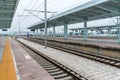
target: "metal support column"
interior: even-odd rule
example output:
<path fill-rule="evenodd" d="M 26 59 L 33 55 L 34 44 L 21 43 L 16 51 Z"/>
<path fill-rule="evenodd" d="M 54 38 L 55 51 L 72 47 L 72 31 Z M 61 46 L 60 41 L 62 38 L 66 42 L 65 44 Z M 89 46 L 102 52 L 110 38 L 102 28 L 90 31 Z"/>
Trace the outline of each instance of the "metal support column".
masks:
<path fill-rule="evenodd" d="M 47 48 L 47 0 L 44 0 L 44 12 L 45 24 L 45 48 Z"/>
<path fill-rule="evenodd" d="M 68 39 L 68 26 L 66 22 L 64 25 L 64 39 Z"/>
<path fill-rule="evenodd" d="M 119 15 L 117 19 L 117 23 L 118 31 L 117 29 L 118 33 L 118 40 L 120 44 L 120 17 Z"/>
<path fill-rule="evenodd" d="M 99 28 L 99 36 L 101 36 L 100 33 L 101 35 L 101 30 Z"/>
<path fill-rule="evenodd" d="M 82 39 L 86 41 L 87 39 L 87 19 L 85 19 L 84 22 L 84 37 L 83 38 L 85 39 Z"/>
<path fill-rule="evenodd" d="M 53 26 L 53 36 L 54 38 L 56 33 L 55 32 L 55 26 Z"/>
<path fill-rule="evenodd" d="M 38 38 L 38 29 L 36 29 L 36 35 Z"/>
<path fill-rule="evenodd" d="M 108 31 L 108 35 L 110 38 L 111 34 L 111 28 L 109 28 Z"/>
<path fill-rule="evenodd" d="M 93 30 L 91 30 L 91 34 L 93 35 L 90 36 L 95 36 L 93 34 Z M 88 36 L 89 36 L 89 35 L 88 34 Z"/>
<path fill-rule="evenodd" d="M 42 37 L 42 31 L 44 30 L 40 29 L 40 37 Z"/>
<path fill-rule="evenodd" d="M 33 37 L 35 37 L 35 29 L 33 32 Z"/>
<path fill-rule="evenodd" d="M 41 33 L 40 34 L 42 38 L 42 30 L 40 31 Z"/>
<path fill-rule="evenodd" d="M 80 29 L 79 32 L 79 36 L 81 32 L 81 31 Z"/>

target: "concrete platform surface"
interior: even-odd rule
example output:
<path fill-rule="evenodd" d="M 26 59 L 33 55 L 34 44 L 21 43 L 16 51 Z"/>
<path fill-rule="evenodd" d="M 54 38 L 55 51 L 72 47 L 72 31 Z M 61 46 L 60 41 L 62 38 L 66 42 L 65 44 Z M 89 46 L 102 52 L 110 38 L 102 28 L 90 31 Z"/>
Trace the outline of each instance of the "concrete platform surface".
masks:
<path fill-rule="evenodd" d="M 65 52 L 61 51 L 51 48 L 47 47 L 49 48 L 45 49 L 44 46 L 38 44 L 22 39 L 18 39 L 18 40 L 34 49 L 40 52 L 45 55 L 46 55 L 55 60 L 70 68 L 80 74 L 87 78 L 89 79 L 87 80 L 120 80 L 120 69 L 118 68 L 113 67 L 105 64 L 101 63 L 91 60 L 78 56 Z"/>
<path fill-rule="evenodd" d="M 112 41 L 108 40 L 103 40 L 93 39 L 89 39 L 86 41 L 82 40 L 84 39 L 78 38 L 69 38 L 66 40 L 63 38 L 49 38 L 51 39 L 58 40 L 56 41 L 61 41 L 72 42 L 82 44 L 92 45 L 95 46 L 93 45 L 105 48 L 107 47 L 110 48 L 115 48 L 120 49 L 120 42 L 119 42 L 115 40 Z"/>
<path fill-rule="evenodd" d="M 1 36 L 0 37 L 0 62 L 1 62 L 3 51 L 5 46 L 6 38 L 7 37 Z"/>
<path fill-rule="evenodd" d="M 21 80 L 54 80 L 53 77 L 50 76 L 37 62 L 24 50 L 23 49 L 23 48 L 18 45 L 15 41 L 11 39 L 11 47 L 13 51 L 14 57 L 15 55 L 16 62 L 20 76 Z"/>
<path fill-rule="evenodd" d="M 14 64 L 14 62 L 11 49 L 10 44 L 9 38 L 7 38 L 5 45 L 4 51 L 3 52 L 2 59 L 0 65 L 0 80 L 17 80 L 16 74 L 16 70 Z M 4 41 L 3 40 L 3 42 L 4 42 Z"/>

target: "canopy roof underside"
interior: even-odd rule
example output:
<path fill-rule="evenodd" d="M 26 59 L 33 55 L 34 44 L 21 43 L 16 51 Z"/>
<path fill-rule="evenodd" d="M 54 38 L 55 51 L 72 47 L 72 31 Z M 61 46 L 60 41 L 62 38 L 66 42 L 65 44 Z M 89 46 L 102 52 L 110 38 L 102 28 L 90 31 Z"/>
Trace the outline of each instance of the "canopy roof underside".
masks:
<path fill-rule="evenodd" d="M 10 28 L 11 27 L 11 23 L 15 12 L 16 10 L 16 8 L 18 4 L 19 0 L 0 0 L 0 29 L 5 28 Z"/>
<path fill-rule="evenodd" d="M 88 21 L 102 19 L 112 17 L 114 17 L 120 15 L 120 0 L 93 0 L 89 2 L 84 4 L 71 9 L 56 15 L 48 21 L 48 27 L 56 26 L 60 26 L 66 24 L 64 23 L 71 24 L 80 22 L 84 22 L 86 20 Z M 44 28 L 44 21 L 42 21 L 40 22 L 32 25 L 27 29 L 35 29 Z"/>

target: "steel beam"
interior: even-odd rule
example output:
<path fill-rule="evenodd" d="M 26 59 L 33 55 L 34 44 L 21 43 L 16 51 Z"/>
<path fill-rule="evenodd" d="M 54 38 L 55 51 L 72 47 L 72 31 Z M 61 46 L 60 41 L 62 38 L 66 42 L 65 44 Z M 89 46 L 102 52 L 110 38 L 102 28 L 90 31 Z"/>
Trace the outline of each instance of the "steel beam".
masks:
<path fill-rule="evenodd" d="M 12 18 L 8 17 L 0 17 L 0 20 L 12 20 Z"/>
<path fill-rule="evenodd" d="M 0 9 L 0 14 L 3 13 L 14 13 L 14 11 L 1 11 Z"/>
<path fill-rule="evenodd" d="M 57 24 L 63 24 L 65 22 L 59 21 L 54 20 L 49 22 L 52 22 L 50 23 Z"/>
<path fill-rule="evenodd" d="M 15 6 L 15 4 L 11 3 L 4 3 L 6 2 L 2 3 L 0 1 L 0 5 L 12 6 Z"/>
<path fill-rule="evenodd" d="M 78 20 L 79 21 L 84 19 L 81 17 L 69 15 L 70 16 L 64 16 L 72 19 Z"/>
<path fill-rule="evenodd" d="M 109 0 L 116 3 L 120 3 L 120 0 Z"/>
<path fill-rule="evenodd" d="M 89 22 L 91 20 L 103 19 L 111 16 L 111 15 L 116 16 L 116 14 L 114 13 L 105 13 L 107 14 L 103 14 L 91 17 L 88 18 Z"/>
<path fill-rule="evenodd" d="M 12 1 L 14 0 L 9 1 L 11 0 L 7 1 L 0 1 L 0 4 L 14 4 L 16 0 Z"/>
<path fill-rule="evenodd" d="M 119 8 L 114 7 L 110 6 L 103 5 L 99 6 L 98 4 L 97 8 L 99 8 L 112 12 L 116 14 L 119 14 Z"/>

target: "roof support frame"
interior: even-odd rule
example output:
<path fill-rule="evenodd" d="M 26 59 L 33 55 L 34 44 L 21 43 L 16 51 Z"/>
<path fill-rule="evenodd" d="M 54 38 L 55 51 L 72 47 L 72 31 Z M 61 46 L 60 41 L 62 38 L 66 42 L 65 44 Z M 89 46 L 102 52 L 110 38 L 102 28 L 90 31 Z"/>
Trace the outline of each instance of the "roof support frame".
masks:
<path fill-rule="evenodd" d="M 88 17 L 92 15 L 86 14 L 84 13 L 84 11 L 83 12 L 77 12 L 75 13 L 76 16 L 77 14 L 81 14 L 79 17 L 83 17 L 84 18 L 84 17 Z M 93 14 L 92 14 L 93 15 Z"/>
<path fill-rule="evenodd" d="M 84 13 L 90 16 L 98 15 L 102 13 L 99 13 L 89 9 L 88 8 L 86 12 L 84 9 Z M 89 12 L 88 14 L 86 13 Z"/>
<path fill-rule="evenodd" d="M 16 4 L 16 1 L 0 1 L 0 4 Z"/>
<path fill-rule="evenodd" d="M 3 11 L 1 12 L 0 10 L 0 13 L 13 13 L 15 11 L 10 10 L 12 11 L 8 10 L 10 11 Z"/>
<path fill-rule="evenodd" d="M 120 3 L 120 0 L 109 0 L 116 3 Z"/>
<path fill-rule="evenodd" d="M 113 13 L 105 13 L 107 14 L 102 14 L 98 16 L 89 17 L 88 20 L 96 20 L 96 18 L 103 19 L 101 18 L 106 18 L 107 16 L 112 17 L 109 15 L 116 15 Z"/>
<path fill-rule="evenodd" d="M 119 7 L 118 3 L 110 3 L 114 0 L 92 0 L 92 1 L 80 6 L 78 6 L 76 7 L 61 13 L 56 15 L 52 18 L 49 20 L 49 22 L 54 22 L 52 23 L 56 22 L 56 26 L 64 25 L 64 22 L 67 22 L 67 24 L 71 24 L 80 22 L 84 22 L 84 19 L 84 17 L 86 17 L 89 19 L 87 21 L 102 19 L 110 17 L 114 17 L 118 15 L 116 13 L 112 11 L 112 8 L 110 8 L 111 6 L 115 6 L 113 8 L 115 7 L 116 8 L 118 7 L 119 9 Z M 107 8 L 108 10 L 101 8 L 96 7 L 98 6 L 103 7 L 104 5 L 107 6 Z M 82 19 L 83 19 L 83 20 L 78 20 L 81 19 L 78 17 L 83 17 Z M 37 25 L 35 25 L 29 28 L 29 29 L 33 27 L 36 28 L 35 26 Z M 44 23 L 42 22 L 38 24 L 42 25 Z M 111 5 L 109 8 L 107 5 Z M 96 12 L 92 11 L 95 10 L 96 10 Z M 52 25 L 51 23 L 49 24 Z"/>
<path fill-rule="evenodd" d="M 0 17 L 0 20 L 12 20 L 12 18 L 8 17 Z"/>
<path fill-rule="evenodd" d="M 101 9 L 96 7 L 92 9 L 88 9 L 93 11 L 94 9 L 94 12 L 101 13 L 99 14 L 108 13 L 108 11 L 102 9 L 100 10 L 97 9 Z"/>
<path fill-rule="evenodd" d="M 4 5 L 11 6 L 15 6 L 15 4 L 5 3 L 0 3 L 0 5 Z"/>
<path fill-rule="evenodd" d="M 56 24 L 63 24 L 65 22 L 58 21 L 54 21 L 54 20 L 49 22 L 53 23 L 53 25 Z"/>
<path fill-rule="evenodd" d="M 84 19 L 81 17 L 70 15 L 69 16 L 65 16 L 72 19 L 78 20 L 79 21 Z"/>
<path fill-rule="evenodd" d="M 96 7 L 106 10 L 112 12 L 116 14 L 119 14 L 119 8 L 114 7 L 106 5 L 100 5 L 102 6 L 97 5 Z"/>

